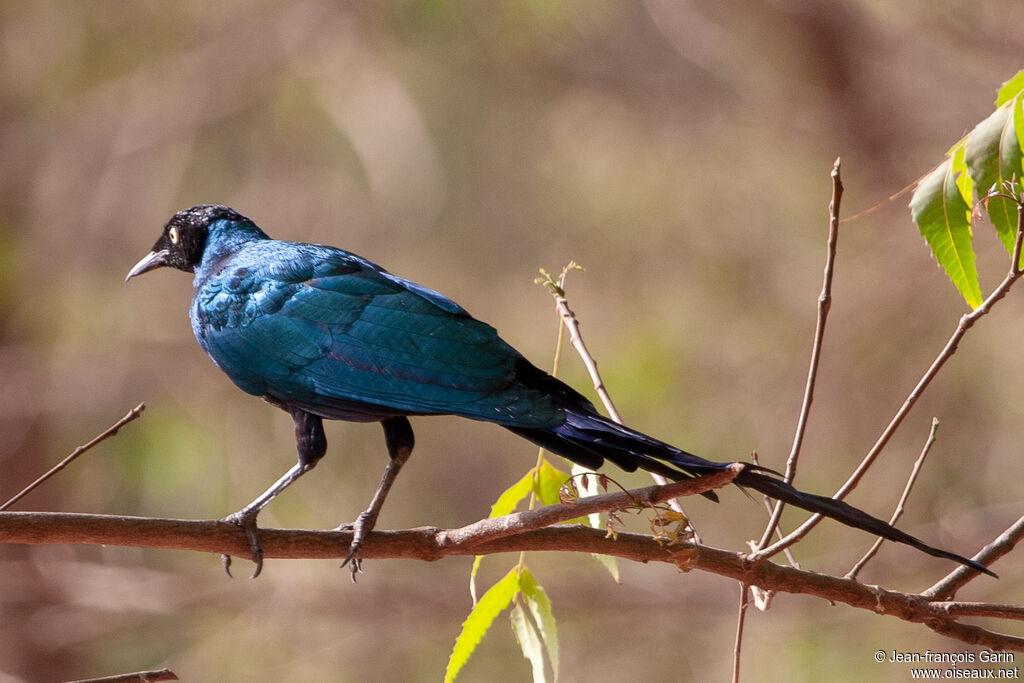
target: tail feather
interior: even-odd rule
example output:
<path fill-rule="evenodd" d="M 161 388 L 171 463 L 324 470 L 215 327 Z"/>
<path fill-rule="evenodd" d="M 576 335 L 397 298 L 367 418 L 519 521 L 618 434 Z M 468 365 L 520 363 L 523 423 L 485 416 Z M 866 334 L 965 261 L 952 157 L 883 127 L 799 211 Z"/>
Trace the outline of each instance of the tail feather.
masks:
<path fill-rule="evenodd" d="M 569 413 L 565 423 L 553 429 L 507 427 L 512 431 L 546 449 L 590 469 L 599 469 L 607 460 L 629 473 L 641 468 L 673 480 L 695 477 L 727 469 L 731 464 L 710 462 L 619 425 L 595 413 L 594 417 L 584 414 Z M 718 503 L 718 495 L 711 490 L 700 495 Z"/>
<path fill-rule="evenodd" d="M 906 544 L 932 556 L 951 560 L 997 578 L 995 573 L 980 563 L 955 553 L 931 546 L 917 538 L 898 529 L 886 522 L 840 500 L 819 495 L 802 492 L 781 480 L 758 471 L 745 469 L 733 480 L 737 485 L 753 489 L 771 497 L 793 505 L 802 509 L 829 517 L 851 527 L 860 529 L 888 540 Z"/>
<path fill-rule="evenodd" d="M 732 464 L 709 461 L 607 419 L 594 411 L 578 407 L 568 408 L 566 422 L 550 429 L 508 427 L 514 432 L 553 452 L 591 469 L 597 469 L 607 460 L 627 471 L 635 471 L 638 467 L 677 480 L 702 476 L 729 468 Z M 932 556 L 948 559 L 995 577 L 994 573 L 982 564 L 952 552 L 933 547 L 879 519 L 840 500 L 800 491 L 781 479 L 777 473 L 759 466 L 747 463 L 733 482 L 810 512 L 829 517 L 844 524 L 895 542 L 906 544 Z M 709 491 L 705 496 L 717 502 L 717 496 Z"/>

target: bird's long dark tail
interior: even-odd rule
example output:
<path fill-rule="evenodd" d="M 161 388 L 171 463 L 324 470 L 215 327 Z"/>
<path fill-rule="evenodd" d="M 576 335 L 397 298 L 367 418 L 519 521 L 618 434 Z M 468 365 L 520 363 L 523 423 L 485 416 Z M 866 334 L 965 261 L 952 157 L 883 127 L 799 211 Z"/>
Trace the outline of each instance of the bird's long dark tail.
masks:
<path fill-rule="evenodd" d="M 728 468 L 732 463 L 719 463 L 706 460 L 612 421 L 591 410 L 589 404 L 584 407 L 577 405 L 567 409 L 567 420 L 556 428 L 542 429 L 508 427 L 514 432 L 585 467 L 596 469 L 608 460 L 628 472 L 641 468 L 677 480 L 710 474 Z M 733 482 L 810 512 L 821 514 L 847 525 L 896 542 L 906 544 L 932 556 L 948 559 L 992 576 L 997 576 L 984 565 L 960 555 L 934 547 L 847 503 L 828 497 L 802 492 L 784 481 L 773 471 L 746 462 L 744 468 Z M 717 500 L 713 493 L 706 497 Z"/>

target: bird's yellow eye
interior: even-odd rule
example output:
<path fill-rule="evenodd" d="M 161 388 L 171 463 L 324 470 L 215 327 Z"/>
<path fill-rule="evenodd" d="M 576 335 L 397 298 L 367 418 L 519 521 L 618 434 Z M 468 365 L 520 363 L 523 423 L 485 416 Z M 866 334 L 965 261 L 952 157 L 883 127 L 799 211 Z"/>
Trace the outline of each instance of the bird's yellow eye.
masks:
<path fill-rule="evenodd" d="M 171 227 L 168 232 L 168 236 L 172 244 L 177 244 L 179 240 L 179 230 L 175 227 Z"/>

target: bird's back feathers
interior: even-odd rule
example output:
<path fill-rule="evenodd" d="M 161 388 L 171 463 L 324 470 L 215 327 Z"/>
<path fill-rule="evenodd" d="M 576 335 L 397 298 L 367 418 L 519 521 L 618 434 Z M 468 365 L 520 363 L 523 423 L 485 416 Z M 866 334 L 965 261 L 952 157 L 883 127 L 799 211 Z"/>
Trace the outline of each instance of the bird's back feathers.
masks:
<path fill-rule="evenodd" d="M 488 325 L 475 319 L 457 304 L 438 293 L 395 276 L 352 254 L 331 247 L 257 239 L 241 245 L 231 257 L 217 261 L 215 269 L 197 269 L 191 316 L 196 338 L 217 364 L 243 391 L 287 402 L 297 402 L 322 417 L 352 419 L 364 411 L 363 420 L 398 414 L 452 414 L 514 426 L 545 428 L 562 422 L 562 412 L 544 392 L 529 388 L 517 380 L 517 369 L 527 362 Z"/>

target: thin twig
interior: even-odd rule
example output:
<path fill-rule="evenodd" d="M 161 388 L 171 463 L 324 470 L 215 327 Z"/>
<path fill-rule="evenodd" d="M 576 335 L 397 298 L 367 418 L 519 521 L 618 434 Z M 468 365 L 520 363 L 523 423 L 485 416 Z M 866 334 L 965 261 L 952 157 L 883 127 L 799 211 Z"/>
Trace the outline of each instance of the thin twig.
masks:
<path fill-rule="evenodd" d="M 774 510 L 773 500 L 766 495 L 762 495 L 762 501 L 766 509 L 768 517 L 771 518 Z M 800 564 L 793 555 L 790 549 L 787 548 L 782 551 L 790 565 L 800 569 Z M 757 451 L 751 452 L 751 459 L 754 464 L 760 465 L 759 457 Z M 780 540 L 785 536 L 780 526 L 776 525 L 775 533 Z M 760 546 L 754 540 L 748 541 L 752 552 L 757 550 Z"/>
<path fill-rule="evenodd" d="M 928 627 L 935 632 L 971 645 L 1004 651 L 1024 651 L 1024 638 L 993 631 L 974 625 L 961 623 L 956 621 L 930 620 L 925 622 Z"/>
<path fill-rule="evenodd" d="M 0 505 L 0 511 L 5 510 L 64 468 L 77 458 L 101 442 L 117 434 L 120 428 L 139 417 L 145 407 L 145 403 L 140 403 L 119 420 L 88 442 L 74 449 L 74 451 L 57 464 L 2 505 Z"/>
<path fill-rule="evenodd" d="M 1024 606 L 1012 605 L 1003 605 L 987 603 L 957 601 L 933 602 L 933 607 L 942 611 L 952 617 L 982 617 L 1024 621 Z"/>
<path fill-rule="evenodd" d="M 822 290 L 818 298 L 817 317 L 810 362 L 802 405 L 790 454 L 788 458 L 784 477 L 786 482 L 791 483 L 795 476 L 799 457 L 813 399 L 827 317 L 831 307 L 831 292 L 836 258 L 840 208 L 843 192 L 840 170 L 841 160 L 837 157 L 830 175 L 832 180 L 832 192 L 829 207 L 829 226 L 827 242 L 827 252 L 823 276 Z M 758 550 L 767 545 L 778 526 L 785 506 L 785 502 L 779 501 L 775 503 L 774 510 L 757 546 Z"/>
<path fill-rule="evenodd" d="M 854 472 L 832 497 L 842 499 L 857 486 L 861 479 L 880 454 L 919 398 L 948 360 L 953 356 L 966 332 L 981 318 L 989 313 L 992 309 L 1007 293 L 1024 272 L 1020 267 L 1022 247 L 1024 240 L 1024 202 L 1018 201 L 1018 223 L 1015 243 L 1008 272 L 1005 278 L 978 308 L 962 316 L 950 339 L 909 395 L 869 452 Z M 759 562 L 800 540 L 823 519 L 822 515 L 816 514 L 782 540 L 749 556 L 750 562 Z"/>
<path fill-rule="evenodd" d="M 583 269 L 574 262 L 570 262 L 563 270 L 561 276 L 556 283 L 549 275 L 547 284 L 555 301 L 556 309 L 560 316 L 565 327 L 569 332 L 571 343 L 583 361 L 591 378 L 596 392 L 612 420 L 620 424 L 624 423 L 606 389 L 597 366 L 595 358 L 591 355 L 582 339 L 579 327 L 579 323 L 573 311 L 569 308 L 564 289 L 565 276 L 569 270 Z"/>
<path fill-rule="evenodd" d="M 683 496 L 698 494 L 730 484 L 745 466 L 736 462 L 730 469 L 702 477 L 637 489 L 577 498 L 568 503 L 549 505 L 500 517 L 486 519 L 444 534 L 442 543 L 465 546 L 483 543 L 507 537 L 528 530 L 546 527 L 591 514 L 625 509 L 631 507 L 647 507 Z"/>
<path fill-rule="evenodd" d="M 800 564 L 792 554 L 790 548 L 785 548 L 783 551 L 787 561 L 792 567 L 800 568 Z M 774 508 L 772 501 L 769 497 L 763 495 L 762 498 L 768 515 L 771 516 L 773 512 Z M 781 528 L 777 525 L 775 532 L 780 540 L 785 536 Z M 750 540 L 749 542 L 752 551 L 756 549 L 754 546 L 754 541 Z"/>
<path fill-rule="evenodd" d="M 973 558 L 988 566 L 1011 551 L 1024 537 L 1024 515 L 997 538 L 987 545 Z M 952 598 L 958 590 L 974 578 L 976 572 L 969 570 L 965 572 L 955 570 L 921 594 L 926 598 L 947 600 Z"/>
<path fill-rule="evenodd" d="M 740 671 L 742 644 L 745 622 L 745 618 L 749 601 L 749 590 L 748 585 L 744 583 L 740 583 L 740 596 L 737 617 L 736 634 L 734 643 L 732 683 L 739 683 L 740 679 Z"/>
<path fill-rule="evenodd" d="M 536 507 L 537 499 L 537 480 L 545 459 L 546 447 L 540 446 L 537 453 L 536 463 L 533 472 L 533 484 L 530 491 L 527 509 L 532 510 Z M 551 377 L 558 377 L 564 343 L 564 326 L 560 321 L 558 329 L 554 356 L 552 364 Z M 571 266 L 567 265 L 563 270 L 557 284 L 558 289 L 562 287 L 568 270 Z M 522 552 L 519 557 L 518 566 L 521 572 L 525 567 L 526 553 Z M 475 581 L 476 571 L 471 573 L 471 592 L 474 597 L 474 605 L 476 601 L 475 594 Z M 584 486 L 584 494 L 588 493 Z"/>
<path fill-rule="evenodd" d="M 875 212 L 893 201 L 903 196 L 908 192 L 915 188 L 922 180 L 933 172 L 937 166 L 936 166 L 923 174 L 917 179 L 895 193 L 873 206 L 861 211 L 854 215 L 840 220 L 843 224 L 851 222 Z"/>
<path fill-rule="evenodd" d="M 571 270 L 583 270 L 576 262 L 570 262 L 563 270 L 557 283 L 546 273 L 548 286 L 555 300 L 556 309 L 560 316 L 565 329 L 569 332 L 571 343 L 584 363 L 593 384 L 595 390 L 610 418 L 618 424 L 623 424 L 622 418 L 615 406 L 605 386 L 597 366 L 596 360 L 588 350 L 582 338 L 579 323 L 573 311 L 569 308 L 564 289 L 565 276 Z M 648 473 L 659 486 L 670 483 L 668 479 L 658 473 Z M 667 502 L 677 513 L 686 514 L 678 501 L 671 500 Z"/>
<path fill-rule="evenodd" d="M 920 454 L 914 464 L 903 492 L 898 502 L 895 510 L 889 521 L 890 525 L 894 526 L 903 513 L 905 504 L 922 468 L 924 461 L 936 439 L 936 434 L 939 423 L 938 419 L 933 417 L 930 433 Z M 886 539 L 879 537 L 872 546 L 847 574 L 846 578 L 855 579 L 860 571 L 877 552 Z"/>
<path fill-rule="evenodd" d="M 160 670 L 144 671 L 99 678 L 82 679 L 72 683 L 154 683 L 162 681 L 175 681 L 180 679 L 169 669 L 165 668 Z"/>

